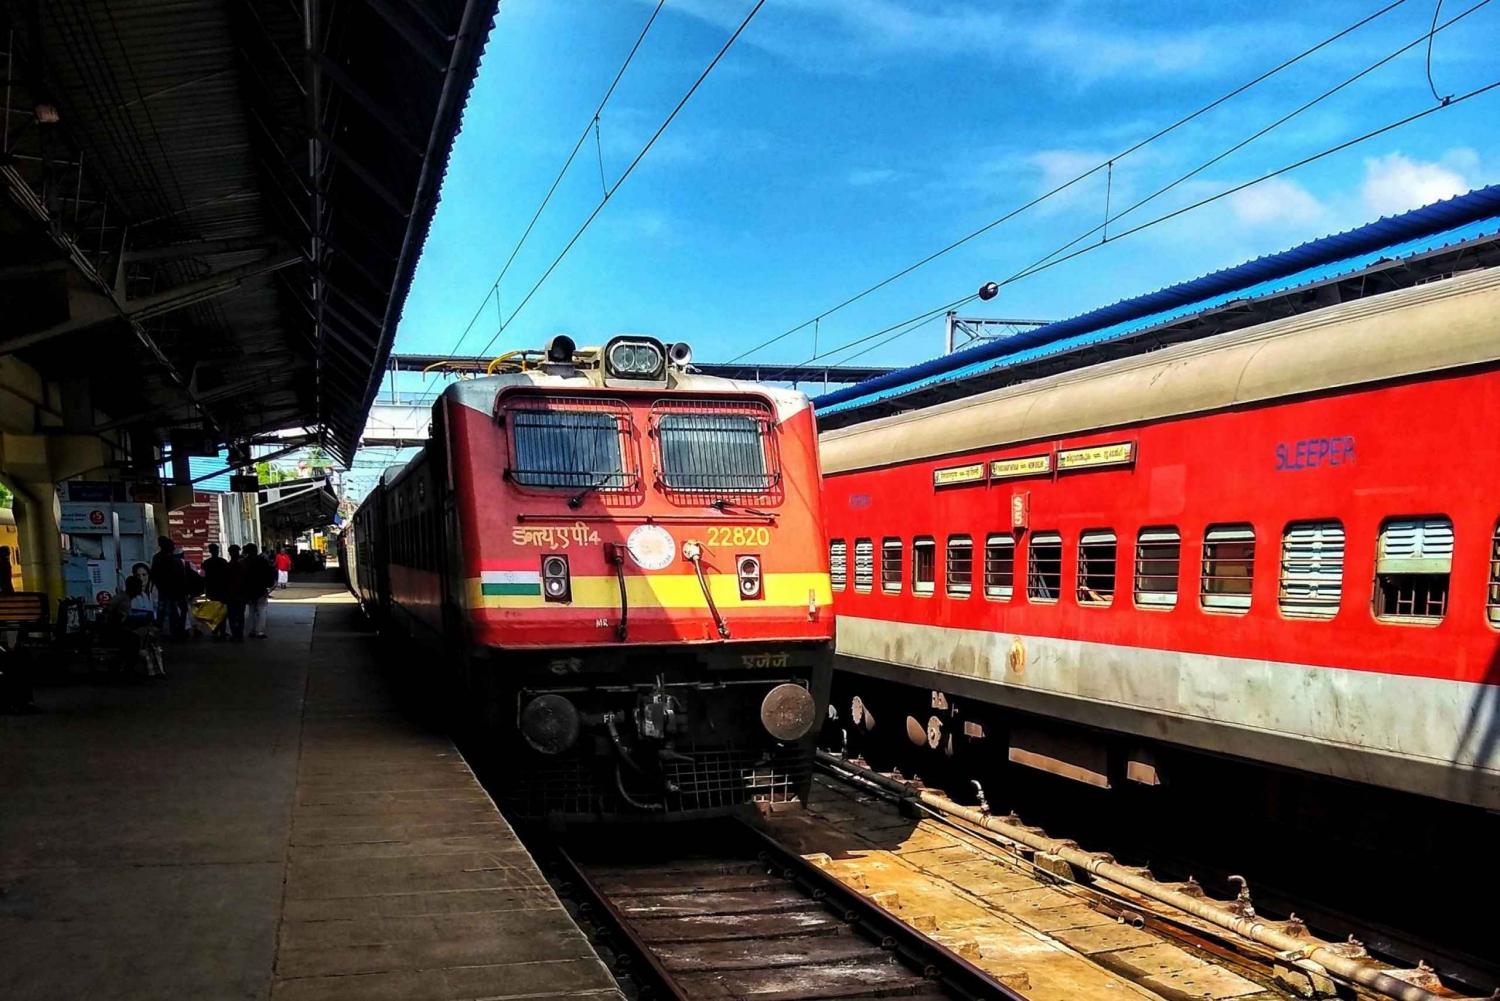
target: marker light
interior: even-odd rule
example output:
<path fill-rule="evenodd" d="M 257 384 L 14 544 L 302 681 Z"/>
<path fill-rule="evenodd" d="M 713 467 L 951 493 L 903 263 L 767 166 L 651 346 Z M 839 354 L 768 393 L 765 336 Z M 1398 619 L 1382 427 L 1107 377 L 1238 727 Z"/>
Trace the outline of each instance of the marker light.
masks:
<path fill-rule="evenodd" d="M 609 374 L 623 378 L 650 379 L 660 376 L 664 368 L 665 354 L 660 345 L 652 340 L 622 338 L 611 342 L 606 348 L 605 359 Z"/>
<path fill-rule="evenodd" d="M 544 557 L 542 561 L 542 583 L 545 602 L 567 602 L 571 600 L 570 572 L 567 557 L 553 555 Z"/>
<path fill-rule="evenodd" d="M 747 600 L 759 599 L 763 597 L 761 564 L 759 557 L 754 555 L 741 555 L 736 557 L 739 591 L 741 598 Z"/>

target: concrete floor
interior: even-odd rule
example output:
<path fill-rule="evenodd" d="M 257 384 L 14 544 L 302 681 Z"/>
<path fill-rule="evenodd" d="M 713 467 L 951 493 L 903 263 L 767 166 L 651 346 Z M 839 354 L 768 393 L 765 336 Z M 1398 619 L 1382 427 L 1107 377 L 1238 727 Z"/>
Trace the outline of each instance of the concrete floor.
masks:
<path fill-rule="evenodd" d="M 38 687 L 39 716 L 0 716 L 0 997 L 8 999 L 279 999 L 286 1001 L 344 998 L 447 999 L 516 996 L 615 997 L 612 981 L 448 741 L 401 717 L 370 661 L 372 645 L 351 603 L 330 585 L 302 585 L 280 593 L 272 606 L 269 640 L 236 644 L 190 643 L 168 648 L 167 679 L 82 679 Z"/>

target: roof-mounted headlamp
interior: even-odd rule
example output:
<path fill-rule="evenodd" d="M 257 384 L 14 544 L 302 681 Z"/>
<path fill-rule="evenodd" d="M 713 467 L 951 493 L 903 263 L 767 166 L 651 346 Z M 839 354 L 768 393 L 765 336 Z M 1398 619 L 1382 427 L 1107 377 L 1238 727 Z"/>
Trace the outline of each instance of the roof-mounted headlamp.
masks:
<path fill-rule="evenodd" d="M 623 379 L 658 380 L 664 378 L 665 372 L 666 353 L 661 343 L 652 338 L 636 337 L 620 337 L 612 340 L 605 346 L 604 359 L 607 376 Z"/>

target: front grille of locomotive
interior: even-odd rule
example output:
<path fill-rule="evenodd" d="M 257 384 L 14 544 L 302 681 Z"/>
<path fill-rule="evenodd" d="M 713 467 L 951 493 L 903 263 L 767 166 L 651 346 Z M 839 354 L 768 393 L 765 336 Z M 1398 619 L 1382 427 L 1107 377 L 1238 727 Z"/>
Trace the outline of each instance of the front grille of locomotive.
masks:
<path fill-rule="evenodd" d="M 626 817 L 636 820 L 683 818 L 728 812 L 748 806 L 795 803 L 810 782 L 812 759 L 806 747 L 798 745 L 773 748 L 686 748 L 684 753 L 691 761 L 670 761 L 662 765 L 662 774 L 675 791 L 666 791 L 661 783 L 647 785 L 627 773 L 620 777 L 630 798 L 661 807 L 647 812 L 627 801 L 618 790 L 612 762 L 591 757 L 573 756 L 557 759 L 532 758 L 512 775 L 500 792 L 502 810 L 508 815 L 532 818 L 558 817 Z"/>

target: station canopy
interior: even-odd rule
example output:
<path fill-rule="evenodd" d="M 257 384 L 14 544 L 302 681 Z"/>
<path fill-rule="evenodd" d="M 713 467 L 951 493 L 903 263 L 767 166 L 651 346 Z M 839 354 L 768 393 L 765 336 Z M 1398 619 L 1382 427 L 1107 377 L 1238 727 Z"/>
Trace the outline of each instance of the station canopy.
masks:
<path fill-rule="evenodd" d="M 305 531 L 333 524 L 338 507 L 339 499 L 328 479 L 322 477 L 281 481 L 261 491 L 259 514 L 263 535 L 267 538 L 281 538 L 299 535 Z"/>
<path fill-rule="evenodd" d="M 347 465 L 379 384 L 495 9 L 497 0 L 183 0 L 168 5 L 151 0 L 0 0 L 0 67 L 8 68 L 0 165 L 0 355 L 15 356 L 61 388 L 74 429 L 196 441 L 204 449 L 301 427 Z"/>

